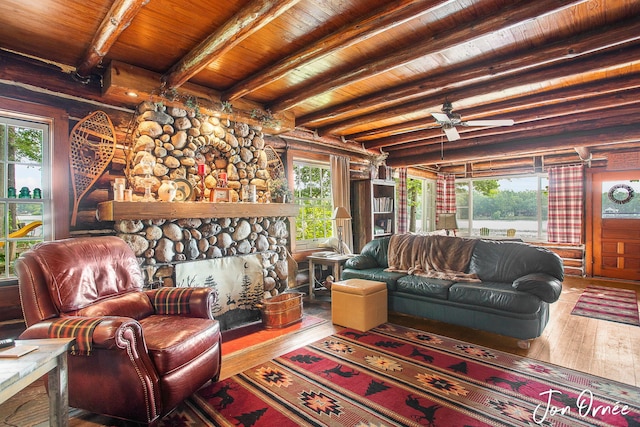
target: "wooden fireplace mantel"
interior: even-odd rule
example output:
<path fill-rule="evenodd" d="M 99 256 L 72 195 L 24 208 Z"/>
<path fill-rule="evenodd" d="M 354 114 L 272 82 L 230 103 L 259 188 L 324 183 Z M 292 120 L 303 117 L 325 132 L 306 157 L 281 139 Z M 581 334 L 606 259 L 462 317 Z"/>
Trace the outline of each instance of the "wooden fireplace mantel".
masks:
<path fill-rule="evenodd" d="M 299 210 L 299 206 L 295 204 L 283 203 L 222 203 L 200 202 L 169 202 L 107 201 L 98 204 L 97 217 L 99 221 L 165 219 L 202 218 L 240 218 L 263 217 L 297 217 Z"/>

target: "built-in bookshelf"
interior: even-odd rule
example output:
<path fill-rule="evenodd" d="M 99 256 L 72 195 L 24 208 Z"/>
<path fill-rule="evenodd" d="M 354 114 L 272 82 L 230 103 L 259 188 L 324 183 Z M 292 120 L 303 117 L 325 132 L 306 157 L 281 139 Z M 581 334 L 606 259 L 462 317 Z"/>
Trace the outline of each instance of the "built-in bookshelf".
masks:
<path fill-rule="evenodd" d="M 395 182 L 391 180 L 385 180 L 374 179 L 370 180 L 365 180 L 353 181 L 352 186 L 352 208 L 354 243 L 354 251 L 359 252 L 365 244 L 373 239 L 394 234 L 396 227 L 395 196 Z"/>
<path fill-rule="evenodd" d="M 394 209 L 394 199 L 390 197 L 374 197 L 373 202 L 373 208 L 375 213 L 381 213 L 392 212 Z"/>

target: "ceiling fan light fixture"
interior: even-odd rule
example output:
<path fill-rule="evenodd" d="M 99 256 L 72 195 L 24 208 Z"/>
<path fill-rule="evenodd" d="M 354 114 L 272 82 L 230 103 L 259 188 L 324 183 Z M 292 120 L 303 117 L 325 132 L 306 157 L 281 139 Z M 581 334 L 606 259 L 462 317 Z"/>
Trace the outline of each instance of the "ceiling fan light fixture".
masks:
<path fill-rule="evenodd" d="M 453 107 L 451 101 L 445 100 L 442 107 L 442 113 L 438 113 L 432 112 L 431 114 L 436 121 L 442 128 L 449 141 L 459 140 L 460 136 L 455 126 L 463 126 L 467 127 L 478 126 L 488 127 L 501 126 L 512 126 L 515 122 L 509 119 L 499 120 L 477 120 L 463 121 L 460 114 L 456 113 L 453 113 Z"/>

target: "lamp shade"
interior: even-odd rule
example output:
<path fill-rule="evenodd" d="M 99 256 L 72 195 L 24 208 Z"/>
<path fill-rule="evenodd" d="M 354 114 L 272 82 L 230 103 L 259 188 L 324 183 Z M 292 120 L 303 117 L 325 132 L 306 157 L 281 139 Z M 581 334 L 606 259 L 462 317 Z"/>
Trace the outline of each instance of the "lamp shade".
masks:
<path fill-rule="evenodd" d="M 351 217 L 347 210 L 342 206 L 340 206 L 335 208 L 334 213 L 333 211 L 332 219 L 351 219 Z"/>
<path fill-rule="evenodd" d="M 456 217 L 456 213 L 443 213 L 438 215 L 438 220 L 436 224 L 436 229 L 454 230 L 458 228 Z"/>

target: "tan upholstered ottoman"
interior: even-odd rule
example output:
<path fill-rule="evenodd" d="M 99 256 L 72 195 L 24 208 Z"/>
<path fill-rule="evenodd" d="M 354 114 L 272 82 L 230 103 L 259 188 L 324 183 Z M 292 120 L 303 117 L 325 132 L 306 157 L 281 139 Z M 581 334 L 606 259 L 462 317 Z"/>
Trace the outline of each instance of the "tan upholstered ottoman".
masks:
<path fill-rule="evenodd" d="M 387 287 L 385 282 L 380 282 L 362 279 L 350 279 L 333 283 L 331 290 L 331 297 L 332 319 L 333 323 L 338 325 L 355 329 L 363 332 L 386 322 L 387 322 L 388 305 L 387 298 Z"/>

